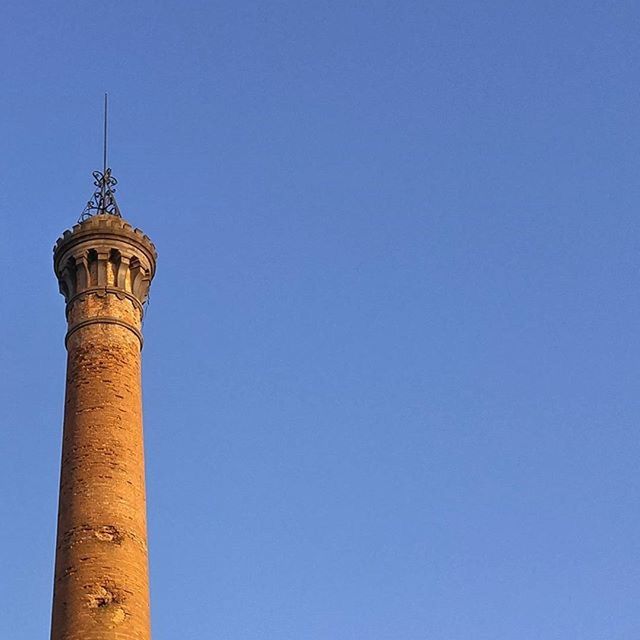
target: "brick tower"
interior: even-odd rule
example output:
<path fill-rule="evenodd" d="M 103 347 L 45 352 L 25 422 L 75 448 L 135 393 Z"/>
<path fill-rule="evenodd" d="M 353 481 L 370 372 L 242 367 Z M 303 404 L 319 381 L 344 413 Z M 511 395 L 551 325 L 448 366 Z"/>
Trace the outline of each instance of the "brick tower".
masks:
<path fill-rule="evenodd" d="M 156 265 L 156 249 L 148 237 L 122 219 L 113 194 L 115 181 L 105 163 L 104 171 L 94 173 L 96 190 L 79 223 L 60 237 L 54 248 L 54 269 L 65 301 L 68 326 L 65 342 L 68 353 L 51 640 L 150 640 L 150 620 L 141 391 L 141 329 L 144 306 Z"/>

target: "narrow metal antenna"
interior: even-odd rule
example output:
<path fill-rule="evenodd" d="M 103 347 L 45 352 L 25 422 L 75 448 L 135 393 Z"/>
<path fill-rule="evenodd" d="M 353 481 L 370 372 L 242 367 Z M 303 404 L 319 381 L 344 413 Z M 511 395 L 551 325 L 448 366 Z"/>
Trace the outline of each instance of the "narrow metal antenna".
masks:
<path fill-rule="evenodd" d="M 107 145 L 108 123 L 108 95 L 105 91 L 104 100 L 104 126 L 103 149 L 103 180 L 101 180 L 101 200 L 103 204 L 103 209 L 106 201 L 107 181 Z M 101 211 L 97 212 L 101 214 Z"/>
<path fill-rule="evenodd" d="M 105 91 L 104 98 L 104 134 L 103 157 L 103 173 L 106 173 L 107 167 L 107 159 L 108 121 L 108 95 Z"/>

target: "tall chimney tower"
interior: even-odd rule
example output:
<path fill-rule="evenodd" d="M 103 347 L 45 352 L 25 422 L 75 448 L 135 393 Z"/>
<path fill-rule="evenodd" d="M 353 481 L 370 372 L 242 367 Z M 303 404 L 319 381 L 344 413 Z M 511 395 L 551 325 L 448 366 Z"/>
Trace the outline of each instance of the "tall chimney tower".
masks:
<path fill-rule="evenodd" d="M 122 219 L 114 195 L 116 182 L 105 162 L 103 171 L 94 173 L 96 190 L 78 224 L 59 238 L 54 248 L 54 269 L 65 301 L 68 326 L 65 342 L 68 351 L 51 640 L 150 640 L 150 623 L 141 387 L 142 318 L 151 280 L 155 273 L 157 253 L 151 239 Z"/>

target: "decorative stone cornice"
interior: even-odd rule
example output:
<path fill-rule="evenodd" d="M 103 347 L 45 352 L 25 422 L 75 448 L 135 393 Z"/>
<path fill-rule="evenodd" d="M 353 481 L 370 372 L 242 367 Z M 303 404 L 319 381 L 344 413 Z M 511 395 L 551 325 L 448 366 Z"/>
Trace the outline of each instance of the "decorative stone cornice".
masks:
<path fill-rule="evenodd" d="M 67 302 L 66 307 L 66 314 L 68 315 L 72 305 L 77 300 L 85 300 L 88 295 L 95 295 L 98 297 L 103 297 L 107 295 L 114 295 L 121 300 L 127 299 L 131 301 L 134 306 L 138 309 L 142 316 L 144 310 L 143 306 L 137 298 L 133 294 L 121 289 L 110 287 L 89 287 L 72 296 Z"/>
<path fill-rule="evenodd" d="M 151 240 L 139 229 L 135 229 L 121 217 L 106 214 L 91 217 L 68 230 L 59 238 L 54 247 L 54 269 L 60 285 L 60 290 L 68 304 L 82 294 L 103 291 L 133 298 L 141 308 L 147 298 L 150 284 L 156 269 L 157 252 Z"/>

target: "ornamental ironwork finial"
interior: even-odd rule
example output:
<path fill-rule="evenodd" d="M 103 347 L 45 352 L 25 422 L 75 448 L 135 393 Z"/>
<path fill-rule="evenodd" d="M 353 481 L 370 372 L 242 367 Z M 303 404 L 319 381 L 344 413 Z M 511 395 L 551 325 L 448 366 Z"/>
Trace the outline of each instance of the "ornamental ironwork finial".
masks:
<path fill-rule="evenodd" d="M 110 168 L 105 168 L 104 172 L 96 171 L 93 172 L 95 190 L 82 213 L 79 220 L 81 222 L 94 215 L 108 214 L 122 217 L 115 198 L 115 187 L 117 180 L 112 176 Z"/>
<path fill-rule="evenodd" d="M 95 190 L 82 213 L 78 221 L 81 222 L 94 215 L 108 214 L 122 217 L 115 198 L 115 187 L 118 181 L 111 175 L 111 170 L 107 165 L 107 145 L 108 123 L 108 96 L 105 92 L 104 101 L 104 127 L 103 150 L 103 170 L 93 172 Z"/>

